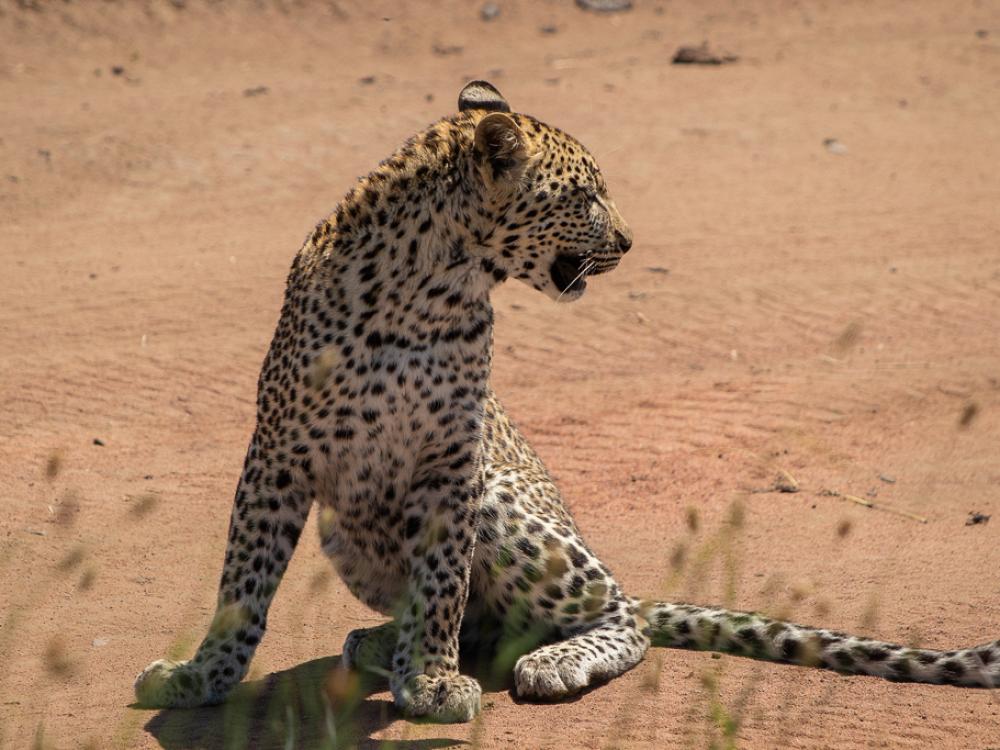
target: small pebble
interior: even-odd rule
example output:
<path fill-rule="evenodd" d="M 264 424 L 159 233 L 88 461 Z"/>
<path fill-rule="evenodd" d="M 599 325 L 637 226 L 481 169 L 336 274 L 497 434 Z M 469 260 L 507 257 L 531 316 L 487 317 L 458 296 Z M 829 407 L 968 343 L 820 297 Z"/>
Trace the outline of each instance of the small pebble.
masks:
<path fill-rule="evenodd" d="M 671 61 L 674 65 L 721 65 L 733 63 L 739 60 L 738 56 L 725 52 L 719 53 L 710 49 L 706 41 L 698 46 L 683 46 L 678 48 Z"/>
<path fill-rule="evenodd" d="M 107 638 L 95 638 L 92 642 L 92 647 L 102 647 L 107 645 L 111 641 Z"/>
<path fill-rule="evenodd" d="M 489 2 L 480 7 L 480 16 L 483 21 L 488 22 L 493 20 L 499 16 L 502 11 L 497 3 Z"/>
<path fill-rule="evenodd" d="M 983 524 L 987 523 L 991 517 L 990 515 L 977 512 L 970 512 L 968 519 L 966 521 L 966 525 L 969 526 Z"/>
<path fill-rule="evenodd" d="M 451 45 L 439 44 L 435 44 L 432 48 L 433 53 L 440 56 L 445 56 L 456 55 L 462 53 L 464 49 L 464 46 L 452 44 Z"/>
<path fill-rule="evenodd" d="M 626 11 L 632 9 L 632 0 L 576 0 L 576 3 L 581 9 L 605 13 Z"/>
<path fill-rule="evenodd" d="M 892 476 L 887 474 L 880 474 L 879 479 L 885 483 L 892 484 L 896 483 L 896 479 Z"/>
<path fill-rule="evenodd" d="M 836 155 L 844 155 L 848 153 L 848 150 L 846 146 L 838 140 L 834 138 L 825 138 L 823 144 L 830 153 Z"/>
<path fill-rule="evenodd" d="M 102 439 L 98 438 L 94 438 L 93 441 L 93 445 L 98 446 L 102 446 L 102 447 L 106 445 L 104 441 Z"/>

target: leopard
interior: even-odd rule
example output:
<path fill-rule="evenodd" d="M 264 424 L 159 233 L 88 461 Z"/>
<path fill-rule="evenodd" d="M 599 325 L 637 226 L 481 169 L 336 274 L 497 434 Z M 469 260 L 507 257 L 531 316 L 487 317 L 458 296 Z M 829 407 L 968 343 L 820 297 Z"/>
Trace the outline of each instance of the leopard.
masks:
<path fill-rule="evenodd" d="M 942 651 L 906 646 L 717 607 L 628 596 L 583 538 L 549 471 L 505 412 L 490 384 L 494 320 L 491 292 L 512 277 L 563 304 L 580 299 L 592 278 L 614 270 L 634 242 L 592 154 L 574 137 L 527 114 L 515 113 L 494 84 L 474 80 L 460 91 L 457 110 L 415 135 L 350 190 L 331 214 L 316 225 L 292 262 L 278 322 L 257 385 L 257 417 L 235 493 L 215 615 L 192 659 L 153 661 L 133 685 L 139 706 L 190 707 L 220 703 L 244 676 L 266 629 L 269 607 L 313 506 L 317 506 L 320 546 L 351 593 L 388 621 L 349 632 L 338 669 L 386 676 L 394 703 L 405 717 L 442 722 L 469 722 L 482 708 L 481 681 L 461 671 L 460 654 L 504 652 L 506 677 L 520 699 L 556 701 L 615 678 L 637 665 L 651 646 L 706 650 L 903 681 L 1000 688 L 1000 640 L 961 650 Z"/>

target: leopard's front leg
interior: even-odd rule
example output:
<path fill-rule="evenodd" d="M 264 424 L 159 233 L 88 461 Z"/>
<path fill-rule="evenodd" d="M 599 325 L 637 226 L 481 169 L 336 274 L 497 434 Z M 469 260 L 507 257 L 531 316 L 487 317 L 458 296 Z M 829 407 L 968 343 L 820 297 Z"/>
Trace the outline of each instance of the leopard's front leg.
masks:
<path fill-rule="evenodd" d="M 242 678 L 265 631 L 269 606 L 297 543 L 311 505 L 305 473 L 269 450 L 268 436 L 259 429 L 252 438 L 233 506 L 226 553 L 217 601 L 217 610 L 207 634 L 192 659 L 185 661 L 155 660 L 135 679 L 135 693 L 139 704 L 148 707 L 191 707 L 219 703 Z"/>
<path fill-rule="evenodd" d="M 470 721 L 480 710 L 481 689 L 476 680 L 458 673 L 459 631 L 468 596 L 470 574 L 483 491 L 480 459 L 466 456 L 465 472 L 440 471 L 418 478 L 406 499 L 404 551 L 411 562 L 405 599 L 401 602 L 398 617 L 399 635 L 393 658 L 390 686 L 397 706 L 408 716 L 443 722 Z M 466 471 L 470 462 L 475 468 L 473 472 Z"/>

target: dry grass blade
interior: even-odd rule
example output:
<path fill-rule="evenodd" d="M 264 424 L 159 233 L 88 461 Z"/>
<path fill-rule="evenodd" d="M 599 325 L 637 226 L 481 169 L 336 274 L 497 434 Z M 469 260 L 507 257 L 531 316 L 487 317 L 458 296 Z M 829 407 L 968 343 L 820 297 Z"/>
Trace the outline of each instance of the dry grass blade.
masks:
<path fill-rule="evenodd" d="M 979 405 L 975 402 L 970 402 L 965 405 L 960 415 L 958 422 L 959 429 L 967 429 L 977 417 L 979 412 Z"/>
<path fill-rule="evenodd" d="M 848 494 L 834 493 L 834 496 L 837 496 L 854 503 L 870 508 L 876 508 L 875 504 L 869 500 L 858 496 Z"/>
<path fill-rule="evenodd" d="M 858 496 L 827 489 L 820 492 L 820 496 L 828 496 L 837 497 L 865 507 L 893 514 L 924 524 L 928 523 L 928 518 L 914 512 L 903 509 L 896 508 L 872 501 Z"/>
<path fill-rule="evenodd" d="M 81 564 L 85 557 L 85 548 L 81 545 L 76 545 L 60 560 L 56 567 L 60 572 L 67 572 L 72 570 Z"/>
<path fill-rule="evenodd" d="M 48 642 L 43 657 L 43 661 L 47 672 L 57 677 L 64 678 L 71 676 L 74 671 L 74 664 L 68 653 L 65 643 L 60 637 L 57 636 Z"/>
<path fill-rule="evenodd" d="M 62 468 L 63 460 L 62 451 L 55 451 L 47 459 L 44 472 L 47 479 L 51 481 L 55 479 L 59 474 Z"/>
<path fill-rule="evenodd" d="M 135 501 L 129 512 L 132 517 L 138 519 L 144 518 L 148 515 L 155 509 L 159 502 L 159 497 L 151 492 L 136 496 L 128 496 L 128 499 Z"/>
<path fill-rule="evenodd" d="M 798 481 L 787 471 L 779 469 L 773 484 L 773 489 L 779 492 L 788 493 L 798 493 L 800 488 Z"/>
<path fill-rule="evenodd" d="M 80 591 L 88 591 L 93 587 L 97 577 L 97 568 L 93 565 L 88 565 L 83 571 L 77 585 Z"/>
<path fill-rule="evenodd" d="M 927 517 L 921 515 L 907 510 L 881 505 L 876 505 L 875 508 L 879 510 L 897 515 L 923 524 L 927 524 L 929 520 Z"/>
<path fill-rule="evenodd" d="M 834 342 L 834 346 L 838 353 L 845 354 L 856 346 L 860 340 L 863 328 L 862 324 L 858 321 L 852 321 L 842 332 Z"/>
<path fill-rule="evenodd" d="M 74 490 L 70 490 L 65 495 L 58 503 L 54 511 L 56 524 L 62 527 L 69 527 L 73 525 L 80 510 L 80 503 L 78 495 Z"/>

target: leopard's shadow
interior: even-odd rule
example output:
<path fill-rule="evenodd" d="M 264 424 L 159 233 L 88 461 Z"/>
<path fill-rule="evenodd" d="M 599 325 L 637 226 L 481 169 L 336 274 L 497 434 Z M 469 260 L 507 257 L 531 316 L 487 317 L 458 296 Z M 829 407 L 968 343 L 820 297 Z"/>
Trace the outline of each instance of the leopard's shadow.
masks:
<path fill-rule="evenodd" d="M 259 680 L 241 683 L 222 705 L 193 709 L 161 710 L 145 724 L 145 730 L 156 739 L 164 750 L 228 750 L 232 748 L 260 750 L 283 750 L 290 747 L 312 750 L 338 750 L 342 748 L 417 748 L 421 749 L 448 748 L 468 744 L 464 739 L 442 737 L 398 742 L 372 739 L 372 735 L 399 716 L 389 700 L 369 698 L 371 694 L 385 687 L 379 682 L 355 683 L 338 679 L 340 657 L 329 657 L 310 661 L 284 671 L 271 674 Z"/>

